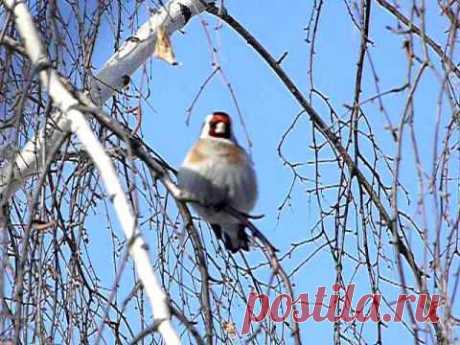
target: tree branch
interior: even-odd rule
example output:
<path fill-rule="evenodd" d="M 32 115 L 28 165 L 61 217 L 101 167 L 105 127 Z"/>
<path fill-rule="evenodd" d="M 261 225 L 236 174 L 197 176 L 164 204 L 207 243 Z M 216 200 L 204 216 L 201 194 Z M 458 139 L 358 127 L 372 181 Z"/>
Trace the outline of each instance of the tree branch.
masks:
<path fill-rule="evenodd" d="M 451 59 L 443 50 L 441 46 L 437 44 L 434 40 L 425 33 L 411 21 L 406 17 L 394 6 L 389 3 L 385 0 L 377 0 L 378 3 L 390 13 L 394 16 L 405 25 L 413 32 L 417 35 L 428 44 L 439 57 L 447 66 L 449 70 L 453 72 L 460 79 L 460 70 Z"/>
<path fill-rule="evenodd" d="M 89 81 L 89 94 L 96 104 L 100 106 L 109 99 L 112 94 L 124 86 L 127 78 L 153 54 L 156 38 L 156 31 L 161 25 L 169 35 L 179 30 L 188 22 L 191 17 L 202 12 L 205 6 L 198 0 L 171 0 L 160 10 L 154 13 L 148 21 L 140 27 L 137 33 L 128 39 L 118 51 L 113 55 L 96 75 Z M 4 204 L 23 184 L 25 179 L 42 169 L 46 154 L 50 151 L 50 145 L 59 141 L 64 135 L 70 131 L 70 123 L 67 116 L 61 113 L 56 113 L 51 116 L 50 121 L 37 133 L 34 139 L 30 140 L 12 162 L 0 171 L 0 205 Z M 21 37 L 26 45 L 32 43 L 30 37 Z M 38 61 L 37 52 L 33 52 L 33 61 Z M 44 69 L 43 61 L 39 61 L 38 66 Z"/>
<path fill-rule="evenodd" d="M 111 160 L 89 126 L 84 116 L 78 109 L 79 102 L 63 84 L 57 73 L 49 67 L 49 63 L 37 32 L 34 27 L 33 20 L 24 2 L 16 2 L 12 0 L 7 0 L 6 5 L 13 12 L 16 26 L 24 42 L 25 49 L 32 64 L 36 66 L 41 66 L 40 76 L 43 87 L 47 89 L 53 102 L 60 110 L 63 118 L 65 118 L 71 131 L 76 134 L 96 166 L 100 173 L 123 230 L 128 240 L 129 251 L 135 263 L 137 272 L 149 299 L 158 325 L 158 329 L 167 344 L 179 344 L 180 340 L 170 322 L 170 312 L 168 304 L 168 297 L 162 289 L 154 274 L 145 242 L 141 238 L 136 219 L 133 213 L 117 176 Z"/>
<path fill-rule="evenodd" d="M 240 23 L 227 13 L 220 13 L 217 7 L 211 5 L 206 8 L 208 12 L 220 18 L 239 34 L 268 64 L 275 73 L 302 107 L 308 114 L 313 124 L 327 140 L 330 144 L 344 161 L 353 176 L 355 176 L 362 187 L 378 210 L 381 218 L 392 235 L 394 240 L 393 244 L 395 248 L 405 259 L 411 268 L 419 286 L 422 286 L 422 281 L 424 274 L 417 265 L 413 255 L 399 235 L 393 221 L 382 202 L 361 170 L 357 167 L 355 163 L 336 135 L 324 121 L 316 111 L 304 97 L 301 92 L 272 56 L 257 39 L 244 28 Z"/>

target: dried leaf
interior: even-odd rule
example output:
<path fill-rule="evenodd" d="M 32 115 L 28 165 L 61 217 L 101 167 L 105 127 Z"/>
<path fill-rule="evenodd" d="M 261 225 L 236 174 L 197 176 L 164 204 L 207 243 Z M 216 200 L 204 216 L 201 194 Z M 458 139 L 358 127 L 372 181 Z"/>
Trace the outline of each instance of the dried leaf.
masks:
<path fill-rule="evenodd" d="M 136 124 L 134 128 L 131 132 L 132 135 L 136 135 L 141 126 L 142 118 L 142 110 L 140 105 L 139 105 L 135 107 L 127 110 L 126 112 L 128 113 L 132 113 L 135 117 L 137 121 L 136 120 Z"/>
<path fill-rule="evenodd" d="M 235 338 L 237 335 L 236 327 L 234 323 L 231 321 L 223 321 L 223 328 L 230 338 Z"/>
<path fill-rule="evenodd" d="M 169 36 L 166 32 L 163 26 L 161 26 L 157 29 L 156 36 L 157 34 L 157 39 L 155 44 L 154 55 L 156 57 L 163 60 L 172 65 L 176 65 L 178 64 L 175 57 L 170 40 Z"/>

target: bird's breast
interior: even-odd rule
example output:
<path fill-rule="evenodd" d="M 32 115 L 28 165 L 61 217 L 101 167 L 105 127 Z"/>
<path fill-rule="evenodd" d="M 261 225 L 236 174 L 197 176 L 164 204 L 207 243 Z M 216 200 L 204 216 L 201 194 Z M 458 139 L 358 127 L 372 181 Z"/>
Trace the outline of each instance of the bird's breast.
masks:
<path fill-rule="evenodd" d="M 184 164 L 205 164 L 209 161 L 217 161 L 224 164 L 245 164 L 247 160 L 246 154 L 241 148 L 236 145 L 224 142 L 215 142 L 201 139 L 192 147 L 185 160 Z"/>
<path fill-rule="evenodd" d="M 192 189 L 194 193 L 201 194 L 207 199 L 215 197 L 228 199 L 233 206 L 246 212 L 253 207 L 257 193 L 257 188 L 255 174 L 251 164 L 246 154 L 241 148 L 236 145 L 224 143 L 209 143 L 205 140 L 201 140 L 191 149 L 184 162 L 182 168 L 181 179 L 185 187 Z"/>

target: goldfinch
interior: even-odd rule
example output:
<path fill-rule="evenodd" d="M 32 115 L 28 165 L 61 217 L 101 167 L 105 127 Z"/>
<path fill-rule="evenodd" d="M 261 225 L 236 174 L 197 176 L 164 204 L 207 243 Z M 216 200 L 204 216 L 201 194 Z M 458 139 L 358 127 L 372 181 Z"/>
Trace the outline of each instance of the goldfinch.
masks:
<path fill-rule="evenodd" d="M 215 112 L 206 117 L 199 140 L 194 144 L 187 154 L 178 174 L 178 186 L 199 204 L 193 202 L 192 206 L 199 215 L 210 224 L 217 238 L 224 242 L 225 248 L 235 253 L 241 249 L 249 251 L 249 238 L 245 231 L 245 224 L 223 210 L 224 206 L 230 206 L 239 211 L 247 213 L 254 207 L 257 197 L 257 184 L 256 177 L 251 160 L 243 148 L 239 146 L 233 134 L 231 119 L 229 115 L 223 112 Z"/>

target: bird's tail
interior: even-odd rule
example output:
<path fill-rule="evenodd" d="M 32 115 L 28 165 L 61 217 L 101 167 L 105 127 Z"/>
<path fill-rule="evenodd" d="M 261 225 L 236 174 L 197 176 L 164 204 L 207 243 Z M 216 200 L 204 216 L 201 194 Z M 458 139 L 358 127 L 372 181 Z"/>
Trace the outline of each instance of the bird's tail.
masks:
<path fill-rule="evenodd" d="M 222 225 L 216 224 L 210 224 L 217 238 L 223 241 L 225 248 L 229 250 L 233 253 L 237 252 L 241 249 L 249 252 L 249 238 L 245 230 L 245 224 L 226 224 Z"/>

